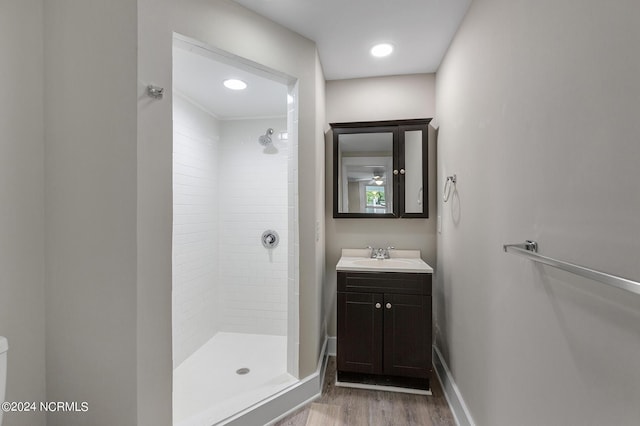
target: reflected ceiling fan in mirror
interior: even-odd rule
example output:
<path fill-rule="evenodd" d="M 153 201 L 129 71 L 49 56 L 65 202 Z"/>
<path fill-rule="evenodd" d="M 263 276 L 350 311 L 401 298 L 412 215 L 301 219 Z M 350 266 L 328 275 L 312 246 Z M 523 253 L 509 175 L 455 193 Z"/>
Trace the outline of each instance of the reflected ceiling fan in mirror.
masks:
<path fill-rule="evenodd" d="M 370 183 L 370 184 L 374 184 L 373 183 L 379 186 L 383 185 L 384 183 L 384 176 L 382 175 L 374 175 Z"/>
<path fill-rule="evenodd" d="M 373 185 L 382 186 L 385 182 L 386 178 L 385 177 L 384 172 L 378 171 L 374 171 L 371 177 L 364 177 L 357 179 L 357 181 L 362 182 L 367 182 L 368 185 Z"/>

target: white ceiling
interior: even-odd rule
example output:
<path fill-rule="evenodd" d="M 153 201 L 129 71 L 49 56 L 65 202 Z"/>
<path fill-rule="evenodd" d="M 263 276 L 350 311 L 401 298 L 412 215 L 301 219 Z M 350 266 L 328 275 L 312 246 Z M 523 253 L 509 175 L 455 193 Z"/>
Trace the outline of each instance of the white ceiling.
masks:
<path fill-rule="evenodd" d="M 234 0 L 246 7 L 316 42 L 325 76 L 327 80 L 435 72 L 468 7 L 471 0 Z M 174 45 L 174 90 L 221 120 L 286 116 L 287 100 L 287 88 L 283 82 L 274 81 L 262 70 L 230 62 L 229 58 L 182 40 L 175 40 Z M 379 42 L 389 42 L 395 46 L 394 52 L 387 58 L 374 58 L 369 54 L 370 47 Z M 249 84 L 245 91 L 232 91 L 221 85 L 226 78 L 239 78 Z"/>
<path fill-rule="evenodd" d="M 422 73 L 432 73 L 436 71 L 469 5 L 471 0 L 234 0 L 238 3 L 316 42 L 326 80 Z M 389 42 L 395 46 L 394 54 L 386 58 L 374 58 L 369 53 L 371 46 L 381 42 Z"/>
<path fill-rule="evenodd" d="M 245 66 L 241 68 L 229 64 L 228 59 L 199 47 L 180 41 L 174 41 L 173 58 L 173 90 L 220 120 L 256 118 L 287 117 L 287 86 L 283 83 L 264 77 L 264 74 Z M 231 78 L 239 79 L 247 82 L 247 89 L 240 91 L 235 91 L 225 88 L 222 81 Z"/>

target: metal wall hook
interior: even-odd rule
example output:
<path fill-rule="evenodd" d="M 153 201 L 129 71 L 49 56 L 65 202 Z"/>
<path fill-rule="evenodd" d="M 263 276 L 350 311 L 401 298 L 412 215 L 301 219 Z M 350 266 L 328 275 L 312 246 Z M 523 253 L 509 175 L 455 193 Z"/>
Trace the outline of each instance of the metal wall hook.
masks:
<path fill-rule="evenodd" d="M 147 95 L 155 99 L 162 99 L 164 94 L 164 88 L 152 85 L 148 85 L 147 88 Z"/>
<path fill-rule="evenodd" d="M 457 177 L 455 173 L 454 175 L 450 176 L 447 177 L 446 180 L 443 192 L 443 202 L 447 202 L 450 196 L 452 186 L 456 184 L 457 180 Z"/>

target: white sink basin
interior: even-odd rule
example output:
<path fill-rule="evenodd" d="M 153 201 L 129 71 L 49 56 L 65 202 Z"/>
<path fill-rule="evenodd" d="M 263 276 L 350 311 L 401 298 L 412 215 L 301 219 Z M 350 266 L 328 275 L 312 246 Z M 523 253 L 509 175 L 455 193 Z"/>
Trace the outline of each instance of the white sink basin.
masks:
<path fill-rule="evenodd" d="M 336 266 L 336 271 L 388 272 L 423 273 L 433 273 L 433 269 L 421 259 L 419 250 L 391 250 L 391 258 L 387 259 L 378 259 L 369 257 L 371 251 L 364 249 L 343 249 L 341 258 Z"/>
<path fill-rule="evenodd" d="M 390 268 L 405 267 L 416 263 L 412 261 L 407 259 L 374 259 L 372 258 L 368 259 L 358 259 L 351 262 L 356 265 L 375 268 L 384 267 Z"/>

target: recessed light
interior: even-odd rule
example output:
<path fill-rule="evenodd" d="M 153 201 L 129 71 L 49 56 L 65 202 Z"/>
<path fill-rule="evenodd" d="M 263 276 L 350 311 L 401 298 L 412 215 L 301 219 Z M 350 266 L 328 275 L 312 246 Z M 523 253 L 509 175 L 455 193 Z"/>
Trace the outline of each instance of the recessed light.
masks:
<path fill-rule="evenodd" d="M 226 88 L 233 90 L 242 90 L 246 89 L 247 85 L 244 81 L 237 79 L 228 79 L 223 82 L 223 83 Z"/>
<path fill-rule="evenodd" d="M 384 57 L 390 55 L 393 51 L 393 45 L 392 45 L 388 43 L 382 43 L 376 45 L 372 47 L 370 51 L 373 56 L 378 57 Z"/>

